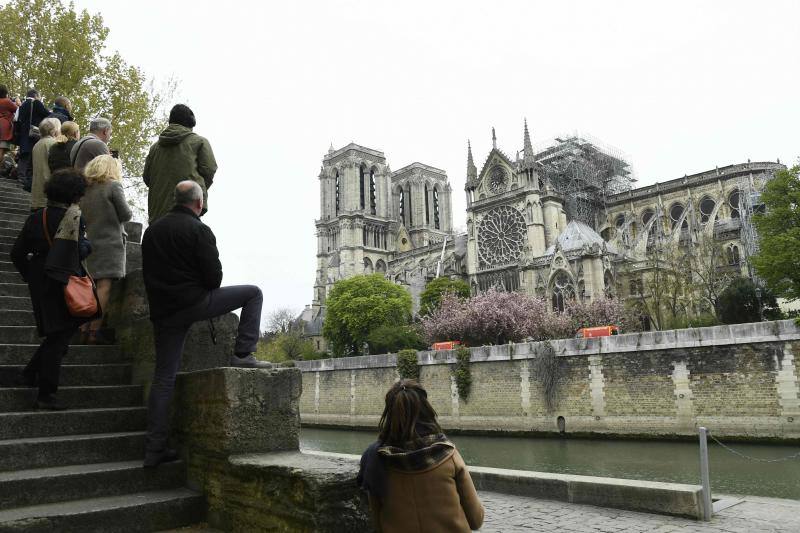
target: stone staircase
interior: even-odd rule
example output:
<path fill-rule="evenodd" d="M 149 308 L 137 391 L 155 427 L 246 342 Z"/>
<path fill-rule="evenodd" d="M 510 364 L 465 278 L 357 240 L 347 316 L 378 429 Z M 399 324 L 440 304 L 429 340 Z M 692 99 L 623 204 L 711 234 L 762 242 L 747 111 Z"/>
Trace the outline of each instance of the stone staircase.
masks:
<path fill-rule="evenodd" d="M 27 288 L 11 263 L 8 253 L 29 212 L 29 196 L 13 181 L 0 179 L 0 532 L 43 531 L 76 532 L 103 531 L 159 531 L 193 524 L 202 520 L 205 512 L 205 498 L 185 487 L 185 465 L 178 462 L 151 469 L 142 469 L 146 417 L 142 385 L 131 385 L 131 368 L 116 346 L 72 345 L 64 360 L 58 396 L 70 409 L 59 412 L 33 410 L 36 389 L 14 388 L 14 379 L 36 349 L 39 343 Z"/>

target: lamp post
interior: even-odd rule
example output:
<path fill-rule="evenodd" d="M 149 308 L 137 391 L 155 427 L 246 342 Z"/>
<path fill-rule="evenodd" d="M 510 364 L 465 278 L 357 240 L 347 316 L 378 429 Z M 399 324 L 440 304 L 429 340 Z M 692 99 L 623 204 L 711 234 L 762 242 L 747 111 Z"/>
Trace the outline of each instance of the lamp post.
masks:
<path fill-rule="evenodd" d="M 760 287 L 756 287 L 755 289 L 755 293 L 757 298 L 758 303 L 759 321 L 763 321 L 763 316 L 762 295 L 762 291 Z"/>

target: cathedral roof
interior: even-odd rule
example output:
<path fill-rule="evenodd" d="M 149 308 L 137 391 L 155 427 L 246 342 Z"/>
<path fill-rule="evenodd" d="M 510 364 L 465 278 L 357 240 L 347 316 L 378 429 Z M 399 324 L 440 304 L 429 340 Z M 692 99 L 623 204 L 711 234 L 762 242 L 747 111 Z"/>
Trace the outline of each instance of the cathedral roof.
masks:
<path fill-rule="evenodd" d="M 595 245 L 601 250 L 604 245 L 609 252 L 614 254 L 618 253 L 616 247 L 604 241 L 603 239 L 597 232 L 584 222 L 572 219 L 557 240 L 559 248 L 565 252 L 581 250 L 585 247 L 590 248 Z M 544 254 L 551 255 L 556 251 L 556 246 L 554 245 L 548 248 Z"/>

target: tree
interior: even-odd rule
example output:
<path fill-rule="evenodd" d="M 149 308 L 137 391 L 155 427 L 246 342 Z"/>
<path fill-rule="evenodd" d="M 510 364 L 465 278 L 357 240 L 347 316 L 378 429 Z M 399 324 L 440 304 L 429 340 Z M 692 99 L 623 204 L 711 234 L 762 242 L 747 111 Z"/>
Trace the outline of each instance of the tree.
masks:
<path fill-rule="evenodd" d="M 410 322 L 412 303 L 410 294 L 402 287 L 387 280 L 380 274 L 354 276 L 344 280 L 337 281 L 332 288 L 328 297 L 325 321 L 323 328 L 323 335 L 328 341 L 332 352 L 337 356 L 359 354 L 371 331 L 383 325 L 402 325 Z"/>
<path fill-rule="evenodd" d="M 298 313 L 290 308 L 278 308 L 270 313 L 267 317 L 267 330 L 274 333 L 286 333 L 293 329 Z"/>
<path fill-rule="evenodd" d="M 719 298 L 722 293 L 735 277 L 728 267 L 728 262 L 721 245 L 716 243 L 711 235 L 705 235 L 693 248 L 687 259 L 686 265 L 692 275 L 692 289 L 699 298 L 703 308 L 709 311 L 719 318 Z"/>
<path fill-rule="evenodd" d="M 47 103 L 59 96 L 67 96 L 73 102 L 73 114 L 82 131 L 86 132 L 91 118 L 104 115 L 113 122 L 113 135 L 109 147 L 120 152 L 129 200 L 141 198 L 144 185 L 130 176 L 140 176 L 149 144 L 166 123 L 166 98 L 176 90 L 176 81 L 170 80 L 159 90 L 140 68 L 128 64 L 119 53 L 106 53 L 105 48 L 109 30 L 104 24 L 102 16 L 83 10 L 77 13 L 73 3 L 65 4 L 60 0 L 33 0 L 26 2 L 9 2 L 0 8 L 0 32 L 3 36 L 3 45 L 0 49 L 0 77 L 13 95 L 24 95 L 29 88 L 37 88 Z"/>
<path fill-rule="evenodd" d="M 461 280 L 444 277 L 440 277 L 429 281 L 420 296 L 420 315 L 424 316 L 428 314 L 432 311 L 439 308 L 441 303 L 442 295 L 447 292 L 451 292 L 460 298 L 469 298 L 470 294 L 470 288 L 468 284 Z"/>
<path fill-rule="evenodd" d="M 378 327 L 371 331 L 367 338 L 367 342 L 370 349 L 370 353 L 375 354 L 393 353 L 404 349 L 417 350 L 422 350 L 427 346 L 416 327 L 412 325 L 384 325 Z"/>
<path fill-rule="evenodd" d="M 719 297 L 719 311 L 722 322 L 726 324 L 753 322 L 761 321 L 762 314 L 765 318 L 772 319 L 779 318 L 780 314 L 775 296 L 769 291 L 762 291 L 761 300 L 756 293 L 757 288 L 752 281 L 746 278 L 735 278 Z"/>
<path fill-rule="evenodd" d="M 800 164 L 789 169 L 778 171 L 773 178 L 767 182 L 761 198 L 765 206 L 765 212 L 756 214 L 754 218 L 760 240 L 760 252 L 751 259 L 758 274 L 776 296 L 792 300 L 800 298 L 800 230 Z"/>

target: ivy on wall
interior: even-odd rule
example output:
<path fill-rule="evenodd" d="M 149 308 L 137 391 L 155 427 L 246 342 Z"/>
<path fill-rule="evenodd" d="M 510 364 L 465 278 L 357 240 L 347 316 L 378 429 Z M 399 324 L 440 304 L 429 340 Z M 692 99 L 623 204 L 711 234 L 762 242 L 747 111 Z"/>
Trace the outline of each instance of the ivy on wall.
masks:
<path fill-rule="evenodd" d="M 397 370 L 401 379 L 413 379 L 418 381 L 420 372 L 417 357 L 417 351 L 412 349 L 407 349 L 405 350 L 399 350 L 397 357 Z"/>
<path fill-rule="evenodd" d="M 469 396 L 472 382 L 472 378 L 470 368 L 470 359 L 471 353 L 469 349 L 465 347 L 461 347 L 456 350 L 456 356 L 457 360 L 451 369 L 454 375 L 459 396 L 462 400 L 466 402 Z"/>
<path fill-rule="evenodd" d="M 536 374 L 541 384 L 544 396 L 545 405 L 548 411 L 554 411 L 557 401 L 557 387 L 559 379 L 559 363 L 555 354 L 555 350 L 549 341 L 545 341 L 541 343 L 538 355 L 535 365 Z"/>

